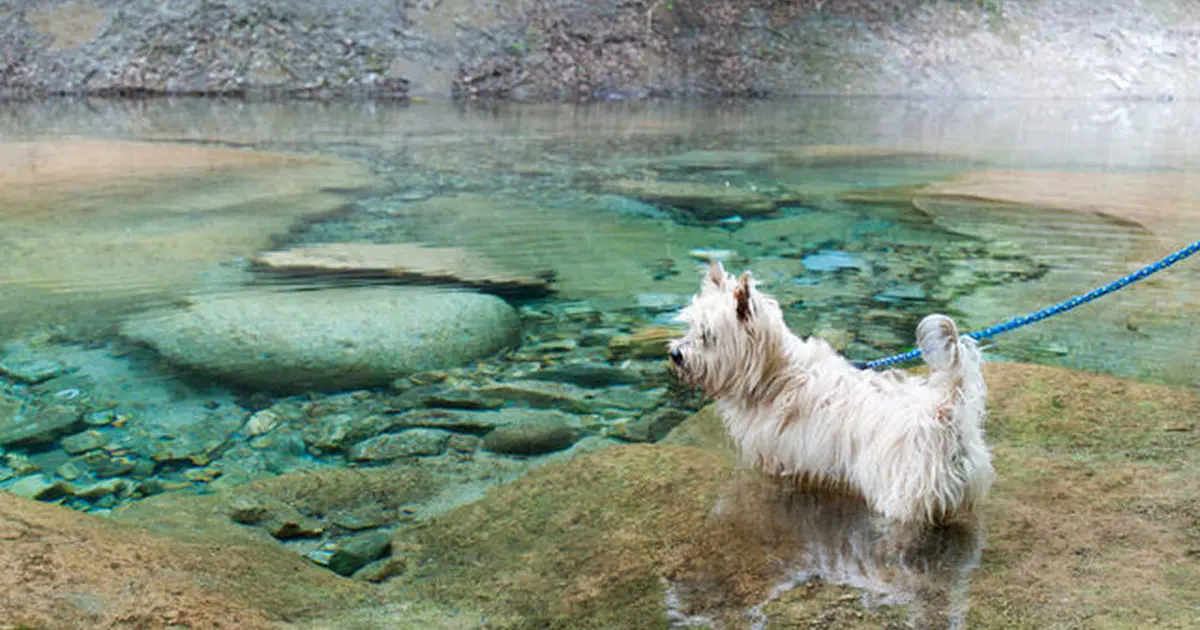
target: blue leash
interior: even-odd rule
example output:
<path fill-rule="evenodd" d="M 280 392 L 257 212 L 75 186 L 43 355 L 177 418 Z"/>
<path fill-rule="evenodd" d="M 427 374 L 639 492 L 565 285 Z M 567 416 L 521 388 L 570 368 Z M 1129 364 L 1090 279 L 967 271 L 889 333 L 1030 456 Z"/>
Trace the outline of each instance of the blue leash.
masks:
<path fill-rule="evenodd" d="M 1018 317 L 983 330 L 968 333 L 967 336 L 977 340 L 993 337 L 1009 331 L 1029 325 L 1051 316 L 1066 312 L 1100 297 L 1130 285 L 1191 256 L 1200 250 L 1200 241 L 1196 241 L 1180 250 L 1135 272 L 1085 294 L 1074 297 L 1026 316 Z M 913 349 L 907 352 L 867 362 L 858 362 L 854 365 L 861 369 L 871 369 L 888 366 L 917 359 L 921 354 L 920 349 Z"/>

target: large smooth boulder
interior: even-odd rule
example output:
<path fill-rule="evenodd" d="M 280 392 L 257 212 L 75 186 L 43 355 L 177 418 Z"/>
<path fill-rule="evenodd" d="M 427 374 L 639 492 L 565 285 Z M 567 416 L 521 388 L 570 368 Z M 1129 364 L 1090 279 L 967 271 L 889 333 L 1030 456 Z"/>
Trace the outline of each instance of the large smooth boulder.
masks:
<path fill-rule="evenodd" d="M 153 312 L 132 318 L 122 324 L 123 335 L 149 345 L 174 363 L 238 385 L 275 391 L 328 391 L 379 386 L 408 374 L 463 365 L 520 343 L 521 323 L 516 311 L 500 298 L 480 293 L 396 287 L 363 287 L 314 291 L 250 291 L 195 299 L 183 309 Z"/>

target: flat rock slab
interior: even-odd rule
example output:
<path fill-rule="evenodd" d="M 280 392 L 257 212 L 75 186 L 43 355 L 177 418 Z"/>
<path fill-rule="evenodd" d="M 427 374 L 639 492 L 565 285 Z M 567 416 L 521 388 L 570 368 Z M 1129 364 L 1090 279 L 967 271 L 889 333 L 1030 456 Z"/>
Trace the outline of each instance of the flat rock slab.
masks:
<path fill-rule="evenodd" d="M 93 330 L 102 329 L 146 303 L 161 303 L 200 288 L 227 287 L 238 274 L 220 264 L 261 251 L 303 219 L 341 208 L 352 195 L 377 188 L 378 181 L 364 165 L 334 158 L 172 143 L 95 140 L 50 140 L 0 144 L 0 265 L 6 281 L 0 283 L 0 337 L 7 338 L 20 331 L 37 330 L 51 322 Z M 6 369 L 36 380 L 49 375 L 52 366 L 9 364 Z"/>
<path fill-rule="evenodd" d="M 987 170 L 964 173 L 946 180 L 917 186 L 858 191 L 842 196 L 846 200 L 912 202 L 925 211 L 936 214 L 936 210 L 923 205 L 921 201 L 968 201 L 1005 204 L 1101 215 L 1129 225 L 1141 227 L 1158 236 L 1174 237 L 1179 234 L 1187 234 L 1200 218 L 1200 184 L 1190 173 L 1071 172 L 1020 171 Z"/>
<path fill-rule="evenodd" d="M 172 362 L 235 384 L 274 391 L 299 391 L 357 389 L 383 385 L 408 374 L 464 365 L 520 343 L 521 321 L 515 310 L 498 297 L 471 292 L 392 287 L 362 287 L 307 291 L 252 291 L 197 299 L 185 308 L 141 315 L 122 323 L 123 335 L 149 345 Z"/>
<path fill-rule="evenodd" d="M 531 298 L 542 297 L 551 292 L 549 281 L 544 277 L 525 276 L 498 269 L 494 263 L 463 249 L 446 247 L 428 247 L 412 243 L 327 243 L 259 254 L 250 260 L 259 271 L 302 277 L 309 276 L 362 279 L 388 280 L 403 284 L 438 284 L 462 286 L 507 297 Z"/>
<path fill-rule="evenodd" d="M 78 409 L 63 405 L 53 405 L 45 407 L 25 403 L 20 400 L 0 393 L 0 446 L 49 442 L 60 435 L 72 433 L 82 428 L 82 414 Z"/>

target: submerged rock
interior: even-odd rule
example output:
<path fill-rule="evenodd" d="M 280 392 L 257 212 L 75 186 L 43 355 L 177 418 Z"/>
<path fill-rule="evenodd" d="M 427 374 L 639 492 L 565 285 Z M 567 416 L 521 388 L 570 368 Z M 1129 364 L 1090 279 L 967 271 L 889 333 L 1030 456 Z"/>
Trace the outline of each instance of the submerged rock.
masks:
<path fill-rule="evenodd" d="M 583 433 L 575 417 L 553 410 L 521 409 L 511 409 L 506 414 L 510 422 L 488 433 L 483 440 L 482 448 L 493 452 L 514 455 L 536 455 L 563 450 L 571 446 L 582 437 Z"/>
<path fill-rule="evenodd" d="M 16 496 L 45 501 L 52 501 L 72 493 L 71 486 L 59 479 L 53 479 L 44 474 L 39 473 L 19 479 L 6 489 L 7 491 Z"/>
<path fill-rule="evenodd" d="M 425 457 L 440 455 L 446 451 L 452 433 L 436 429 L 417 428 L 395 433 L 369 438 L 358 444 L 350 450 L 349 455 L 352 459 L 359 461 L 388 461 L 408 457 L 420 456 Z"/>
<path fill-rule="evenodd" d="M 571 363 L 542 369 L 533 374 L 540 380 L 563 382 L 589 388 L 603 388 L 603 387 L 640 384 L 644 379 L 641 374 L 634 371 L 601 364 L 577 363 Z"/>
<path fill-rule="evenodd" d="M 677 328 L 663 327 L 649 327 L 637 331 L 632 334 L 615 336 L 608 341 L 608 355 L 610 360 L 615 361 L 631 359 L 665 360 L 668 353 L 667 346 L 669 341 L 680 336 L 681 330 Z"/>
<path fill-rule="evenodd" d="M 605 192 L 633 197 L 652 203 L 676 207 L 684 210 L 701 220 L 718 220 L 736 216 L 755 216 L 775 212 L 776 204 L 771 198 L 752 190 L 706 183 L 661 181 L 621 180 L 603 184 Z"/>
<path fill-rule="evenodd" d="M 252 258 L 251 262 L 261 271 L 291 276 L 379 280 L 403 284 L 437 284 L 461 286 L 512 298 L 538 298 L 551 293 L 550 284 L 545 278 L 553 273 L 548 271 L 541 277 L 527 277 L 498 269 L 495 264 L 465 250 L 457 248 L 434 248 L 411 243 L 331 243 L 313 245 L 265 253 Z"/>
<path fill-rule="evenodd" d="M 278 391 L 332 390 L 366 388 L 385 384 L 407 374 L 462 365 L 520 343 L 521 322 L 514 309 L 499 298 L 477 293 L 391 287 L 363 287 L 293 292 L 254 291 L 195 299 L 184 309 L 148 314 L 127 320 L 121 327 L 123 335 L 151 346 L 170 361 L 239 385 Z"/>
<path fill-rule="evenodd" d="M 1160 236 L 1171 236 L 1188 233 L 1200 218 L 1197 202 L 1200 198 L 1200 185 L 1190 173 L 1053 172 L 1037 171 L 974 171 L 926 185 L 877 191 L 883 193 L 891 190 L 897 199 L 924 200 L 970 200 L 1022 205 L 1034 209 L 1056 209 L 1089 214 L 1098 213 L 1126 223 L 1143 227 Z"/>
<path fill-rule="evenodd" d="M 0 393 L 0 446 L 49 442 L 61 435 L 75 432 L 83 426 L 81 412 L 77 408 L 61 405 L 54 405 L 42 407 L 32 404 L 26 404 L 19 400 Z"/>

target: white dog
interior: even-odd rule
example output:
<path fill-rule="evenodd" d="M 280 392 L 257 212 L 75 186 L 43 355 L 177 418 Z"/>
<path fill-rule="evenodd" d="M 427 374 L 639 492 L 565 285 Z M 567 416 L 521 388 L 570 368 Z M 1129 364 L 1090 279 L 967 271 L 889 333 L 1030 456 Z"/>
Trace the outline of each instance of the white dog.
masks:
<path fill-rule="evenodd" d="M 690 327 L 684 337 L 672 341 L 669 350 L 675 372 L 716 400 L 728 434 L 736 441 L 745 459 L 766 473 L 850 488 L 862 494 L 874 510 L 903 523 L 942 522 L 972 508 L 989 490 L 995 474 L 983 433 L 986 391 L 975 341 L 959 334 L 954 321 L 942 315 L 929 315 L 917 327 L 917 343 L 932 371 L 921 379 L 894 372 L 878 373 L 855 368 L 822 339 L 797 337 L 787 328 L 777 301 L 757 290 L 748 271 L 739 279 L 727 274 L 720 263 L 713 263 L 698 293 L 679 316 Z"/>

